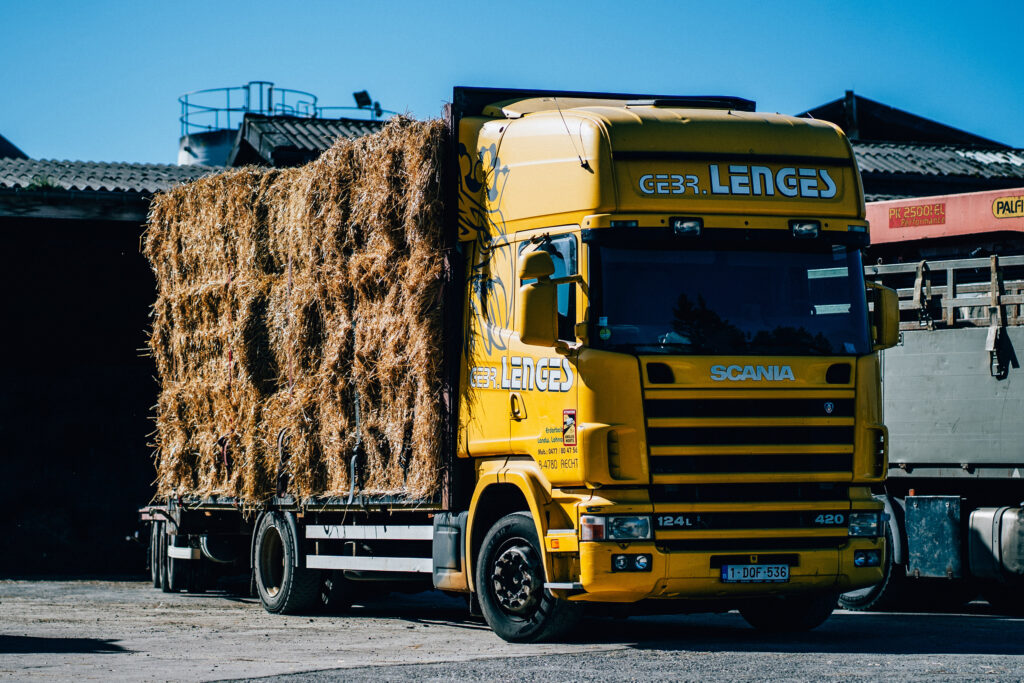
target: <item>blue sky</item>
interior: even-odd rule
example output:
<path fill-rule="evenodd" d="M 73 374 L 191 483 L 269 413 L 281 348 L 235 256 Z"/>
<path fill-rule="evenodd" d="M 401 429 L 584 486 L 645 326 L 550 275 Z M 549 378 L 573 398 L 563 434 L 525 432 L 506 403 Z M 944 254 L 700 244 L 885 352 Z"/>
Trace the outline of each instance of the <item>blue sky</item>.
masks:
<path fill-rule="evenodd" d="M 981 3 L 971 7 L 962 2 L 602 2 L 411 2 L 316 0 L 297 2 L 211 2 L 0 0 L 0 103 L 0 133 L 33 157 L 109 161 L 174 162 L 179 132 L 177 96 L 185 92 L 262 80 L 318 94 L 322 105 L 351 105 L 353 91 L 367 89 L 384 107 L 424 117 L 438 115 L 453 85 L 647 92 L 662 94 L 733 94 L 756 100 L 761 110 L 795 113 L 841 97 L 846 90 L 1018 147 L 1024 147 L 1024 61 L 1019 28 L 1024 25 L 1024 1 Z"/>

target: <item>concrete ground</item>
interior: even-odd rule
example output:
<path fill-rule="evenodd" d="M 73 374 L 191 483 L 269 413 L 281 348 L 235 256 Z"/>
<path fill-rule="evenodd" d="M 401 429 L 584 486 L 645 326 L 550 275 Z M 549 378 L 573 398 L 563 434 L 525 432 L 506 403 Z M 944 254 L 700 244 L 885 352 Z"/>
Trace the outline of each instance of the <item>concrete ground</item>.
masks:
<path fill-rule="evenodd" d="M 271 677 L 286 680 L 625 680 L 715 680 L 924 679 L 1024 680 L 1024 620 L 991 615 L 983 603 L 972 603 L 963 614 L 867 614 L 839 612 L 814 632 L 792 636 L 767 636 L 748 628 L 738 614 L 584 620 L 575 642 L 537 645 L 512 645 L 498 639 L 480 619 L 468 617 L 463 601 L 437 594 L 393 595 L 340 616 L 292 617 L 266 614 L 255 600 L 222 594 L 194 595 L 161 593 L 142 581 L 0 581 L 0 677 L 22 680 L 176 680 L 199 681 Z"/>

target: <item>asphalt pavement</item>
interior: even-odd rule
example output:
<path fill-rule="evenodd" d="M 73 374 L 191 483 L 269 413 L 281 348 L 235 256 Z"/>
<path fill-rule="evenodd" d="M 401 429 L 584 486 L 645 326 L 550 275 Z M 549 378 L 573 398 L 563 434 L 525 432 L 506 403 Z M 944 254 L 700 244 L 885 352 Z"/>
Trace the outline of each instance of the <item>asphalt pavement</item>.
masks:
<path fill-rule="evenodd" d="M 463 602 L 437 593 L 388 596 L 336 616 L 283 616 L 266 614 L 254 599 L 223 594 L 164 594 L 141 581 L 82 580 L 78 581 L 0 581 L 0 676 L 17 680 L 273 680 L 288 681 L 525 680 L 796 680 L 1024 680 L 1024 620 L 993 614 L 985 603 L 972 603 L 960 614 L 932 613 L 866 614 L 840 611 L 816 631 L 794 635 L 766 635 L 749 628 L 738 614 L 585 619 L 571 642 L 518 646 L 499 640 L 480 619 L 468 616 Z"/>

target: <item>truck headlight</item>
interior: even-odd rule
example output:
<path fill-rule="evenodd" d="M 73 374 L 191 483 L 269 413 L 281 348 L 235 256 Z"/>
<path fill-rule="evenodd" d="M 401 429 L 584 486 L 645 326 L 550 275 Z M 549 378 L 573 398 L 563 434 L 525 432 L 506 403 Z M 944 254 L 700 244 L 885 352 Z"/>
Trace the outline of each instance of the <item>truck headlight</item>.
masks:
<path fill-rule="evenodd" d="M 882 515 L 877 512 L 851 512 L 849 518 L 848 535 L 851 537 L 877 537 L 881 536 L 883 532 L 882 521 Z"/>
<path fill-rule="evenodd" d="M 621 540 L 647 540 L 651 538 L 651 520 L 649 516 L 623 515 L 602 516 L 590 515 L 581 515 L 580 536 L 580 541 Z"/>

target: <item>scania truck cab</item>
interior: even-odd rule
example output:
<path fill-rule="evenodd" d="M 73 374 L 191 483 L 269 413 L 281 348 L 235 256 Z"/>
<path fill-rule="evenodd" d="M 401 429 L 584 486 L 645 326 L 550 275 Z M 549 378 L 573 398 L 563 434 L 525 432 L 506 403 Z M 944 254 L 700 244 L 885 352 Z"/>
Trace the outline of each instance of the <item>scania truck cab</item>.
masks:
<path fill-rule="evenodd" d="M 459 229 L 468 264 L 458 456 L 471 461 L 475 474 L 465 553 L 472 568 L 467 579 L 492 627 L 516 638 L 558 626 L 577 603 L 630 603 L 638 609 L 693 611 L 738 608 L 751 625 L 782 630 L 814 628 L 831 614 L 838 593 L 879 582 L 884 555 L 884 512 L 869 488 L 885 478 L 887 441 L 880 403 L 878 350 L 895 342 L 897 317 L 892 290 L 865 286 L 860 256 L 869 238 L 862 189 L 851 146 L 839 128 L 825 122 L 755 112 L 752 103 L 735 98 L 657 98 L 540 94 L 487 100 L 488 91 L 457 92 L 459 156 Z"/>

